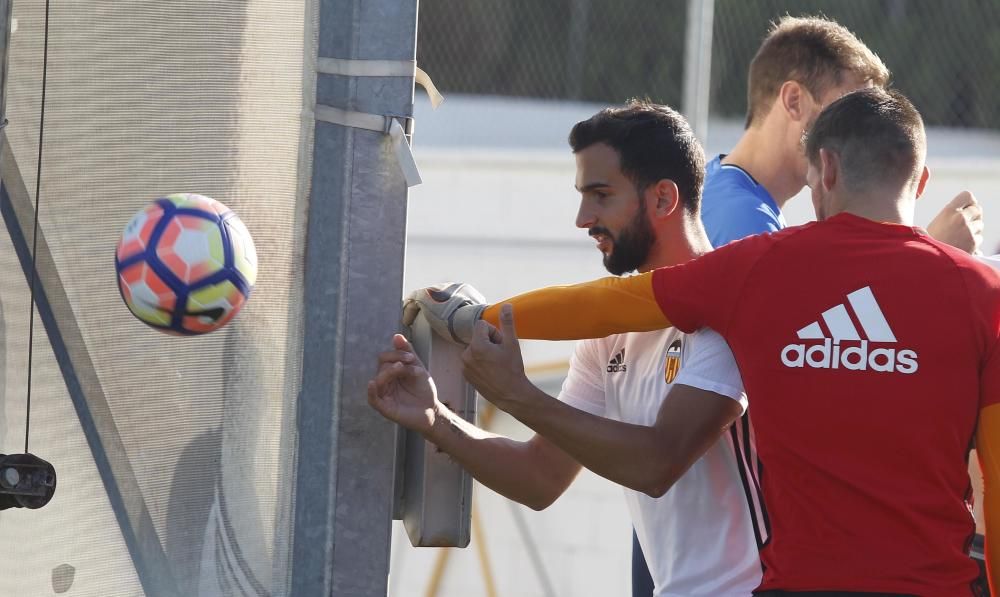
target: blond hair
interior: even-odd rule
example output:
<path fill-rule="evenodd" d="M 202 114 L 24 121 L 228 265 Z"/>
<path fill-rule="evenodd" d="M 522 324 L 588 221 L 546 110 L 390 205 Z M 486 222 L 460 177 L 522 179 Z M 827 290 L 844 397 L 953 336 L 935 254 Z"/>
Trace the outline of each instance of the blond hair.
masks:
<path fill-rule="evenodd" d="M 782 85 L 787 81 L 795 81 L 801 84 L 817 99 L 829 89 L 842 83 L 847 74 L 880 87 L 886 87 L 891 73 L 878 56 L 845 27 L 833 21 L 819 17 L 797 17 L 785 16 L 773 25 L 752 61 L 749 70 L 747 128 L 769 111 Z"/>

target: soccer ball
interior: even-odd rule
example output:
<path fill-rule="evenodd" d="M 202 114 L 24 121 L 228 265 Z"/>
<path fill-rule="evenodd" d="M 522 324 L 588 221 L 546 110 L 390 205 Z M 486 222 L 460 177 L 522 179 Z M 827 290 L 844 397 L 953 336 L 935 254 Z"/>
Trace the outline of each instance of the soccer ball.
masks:
<path fill-rule="evenodd" d="M 233 318 L 248 298 L 256 280 L 257 258 L 253 241 L 247 229 L 234 212 L 218 201 L 196 194 L 173 194 L 156 200 L 137 213 L 126 226 L 116 251 L 116 270 L 121 296 L 132 313 L 142 322 L 163 332 L 179 335 L 198 335 L 219 329 Z"/>

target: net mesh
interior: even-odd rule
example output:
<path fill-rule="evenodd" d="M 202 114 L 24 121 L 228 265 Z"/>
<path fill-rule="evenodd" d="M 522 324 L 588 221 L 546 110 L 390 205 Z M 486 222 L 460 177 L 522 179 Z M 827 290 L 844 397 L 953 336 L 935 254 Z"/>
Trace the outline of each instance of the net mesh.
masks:
<path fill-rule="evenodd" d="M 423 68 L 433 74 L 442 92 L 618 103 L 637 96 L 678 107 L 681 101 L 688 1 L 630 0 L 615 2 L 572 0 L 539 3 L 528 0 L 445 0 L 421 5 L 418 59 Z M 930 126 L 1000 128 L 1000 107 L 993 99 L 1000 90 L 1000 78 L 993 75 L 1000 70 L 1000 4 L 991 0 L 881 0 L 715 0 L 711 84 L 711 113 L 717 117 L 741 119 L 745 114 L 747 68 L 771 21 L 783 15 L 826 15 L 851 29 L 891 67 L 894 84 L 916 103 Z"/>
<path fill-rule="evenodd" d="M 588 0 L 563 0 L 556 2 L 534 2 L 530 0 L 477 0 L 473 2 L 447 0 L 422 5 L 419 20 L 418 63 L 435 77 L 436 84 L 445 92 L 591 101 L 620 101 L 629 97 L 651 97 L 675 105 L 680 99 L 679 81 L 682 76 L 686 1 L 622 0 L 618 2 L 592 2 Z"/>
<path fill-rule="evenodd" d="M 302 116 L 306 3 L 271 0 L 201 2 L 133 0 L 126 11 L 110 4 L 54 3 L 51 8 L 42 166 L 39 265 L 42 306 L 35 329 L 31 451 L 56 464 L 60 486 L 51 504 L 36 512 L 11 510 L 0 513 L 0 595 L 42 595 L 71 585 L 73 595 L 268 595 L 282 593 L 287 569 L 293 429 L 290 418 L 299 380 L 304 210 L 299 155 L 308 138 Z M 254 294 L 242 313 L 223 331 L 196 338 L 169 337 L 145 327 L 128 313 L 116 289 L 113 252 L 125 223 L 150 200 L 172 192 L 198 192 L 223 202 L 239 215 L 252 233 L 262 263 Z M 44 12 L 43 2 L 16 2 L 10 62 L 6 132 L 11 150 L 3 164 L 11 212 L 34 203 L 39 138 Z M 5 454 L 23 450 L 29 294 L 17 248 L 30 246 L 30 219 L 20 240 L 16 226 L 0 241 L 2 332 L 0 447 Z M 43 322 L 46 304 L 51 307 L 60 335 Z M 19 172 L 24 184 L 20 191 L 10 172 Z"/>
<path fill-rule="evenodd" d="M 1000 106 L 992 99 L 1000 90 L 1000 80 L 992 74 L 1000 71 L 1000 4 L 987 0 L 962 0 L 946 3 L 923 0 L 891 0 L 879 2 L 860 0 L 716 0 L 712 65 L 712 111 L 722 116 L 743 117 L 746 104 L 746 70 L 771 21 L 785 14 L 796 16 L 821 15 L 835 20 L 851 30 L 882 59 L 892 72 L 892 84 L 912 99 L 929 125 L 1000 129 Z"/>

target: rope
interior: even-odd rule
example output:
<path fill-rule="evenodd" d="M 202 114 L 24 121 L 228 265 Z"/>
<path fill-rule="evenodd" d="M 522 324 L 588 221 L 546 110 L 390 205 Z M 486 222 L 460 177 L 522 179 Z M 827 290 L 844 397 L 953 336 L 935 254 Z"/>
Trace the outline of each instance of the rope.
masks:
<path fill-rule="evenodd" d="M 43 141 L 46 94 L 50 5 L 50 0 L 45 1 L 43 52 L 43 64 L 37 162 L 36 177 L 34 221 L 32 244 L 32 264 L 30 280 L 30 301 L 27 382 L 25 432 L 25 445 L 24 452 L 28 454 L 30 426 L 31 402 L 33 349 L 35 301 L 35 290 L 37 275 L 37 242 L 39 231 L 40 186 L 42 173 Z"/>

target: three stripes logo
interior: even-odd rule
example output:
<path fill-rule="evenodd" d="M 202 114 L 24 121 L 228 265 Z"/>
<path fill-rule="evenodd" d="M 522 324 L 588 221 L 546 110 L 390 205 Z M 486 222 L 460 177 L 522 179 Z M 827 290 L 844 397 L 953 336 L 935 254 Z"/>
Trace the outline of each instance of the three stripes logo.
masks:
<path fill-rule="evenodd" d="M 606 370 L 609 373 L 626 372 L 627 366 L 624 362 L 624 347 L 622 350 L 610 359 Z"/>
<path fill-rule="evenodd" d="M 665 382 L 669 384 L 672 383 L 679 371 L 681 364 L 681 340 L 679 339 L 671 343 L 667 350 L 664 367 L 664 372 Z"/>
<path fill-rule="evenodd" d="M 822 312 L 820 319 L 798 330 L 797 335 L 800 340 L 822 340 L 821 344 L 809 343 L 789 344 L 782 349 L 781 358 L 783 365 L 793 368 L 842 369 L 861 371 L 892 372 L 911 374 L 918 370 L 917 354 L 914 350 L 878 347 L 873 349 L 872 344 L 896 344 L 897 340 L 873 294 L 870 287 L 864 287 L 847 295 L 847 303 L 842 303 Z M 859 333 L 858 325 L 864 335 L 864 340 Z"/>

